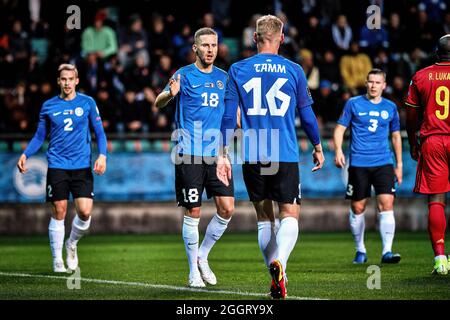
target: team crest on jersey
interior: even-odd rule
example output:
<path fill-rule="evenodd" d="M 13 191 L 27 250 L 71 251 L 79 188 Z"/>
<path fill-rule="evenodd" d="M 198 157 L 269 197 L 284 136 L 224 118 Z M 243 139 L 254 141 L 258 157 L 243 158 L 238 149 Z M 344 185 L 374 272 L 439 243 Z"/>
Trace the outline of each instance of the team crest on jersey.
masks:
<path fill-rule="evenodd" d="M 222 81 L 218 80 L 216 83 L 218 88 L 221 89 L 225 88 L 224 87 L 224 85 Z"/>
<path fill-rule="evenodd" d="M 382 110 L 384 111 L 381 111 L 381 118 L 385 120 L 389 118 L 389 114 L 386 110 Z"/>
<path fill-rule="evenodd" d="M 82 116 L 84 112 L 83 108 L 79 107 L 78 106 L 75 110 L 75 115 L 79 117 L 80 117 Z"/>

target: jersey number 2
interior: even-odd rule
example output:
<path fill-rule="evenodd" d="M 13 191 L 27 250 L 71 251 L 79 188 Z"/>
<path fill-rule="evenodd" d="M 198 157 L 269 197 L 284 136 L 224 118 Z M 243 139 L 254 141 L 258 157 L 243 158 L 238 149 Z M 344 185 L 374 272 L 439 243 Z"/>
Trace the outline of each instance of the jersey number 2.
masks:
<path fill-rule="evenodd" d="M 65 125 L 64 127 L 64 131 L 73 131 L 73 126 L 72 128 L 73 122 L 71 118 L 67 118 L 65 119 L 64 120 Z"/>

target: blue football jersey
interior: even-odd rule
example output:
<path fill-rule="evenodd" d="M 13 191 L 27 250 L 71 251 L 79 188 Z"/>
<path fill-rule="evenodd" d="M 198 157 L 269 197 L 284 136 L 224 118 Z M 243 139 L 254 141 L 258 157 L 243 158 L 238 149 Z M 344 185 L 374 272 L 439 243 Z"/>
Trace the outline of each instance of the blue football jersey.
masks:
<path fill-rule="evenodd" d="M 389 164 L 393 164 L 393 154 L 390 147 L 389 133 L 401 130 L 400 127 L 399 117 L 396 105 L 390 100 L 383 98 L 379 104 L 371 103 L 365 95 L 361 95 L 348 100 L 337 123 L 347 127 L 351 126 L 350 165 L 358 167 L 371 167 Z"/>
<path fill-rule="evenodd" d="M 46 101 L 43 105 L 40 112 L 38 128 L 35 135 L 23 153 L 28 157 L 38 151 L 48 134 L 49 142 L 47 154 L 49 168 L 68 169 L 78 169 L 89 168 L 91 165 L 91 142 L 90 125 L 92 126 L 96 134 L 100 153 L 106 155 L 106 141 L 99 112 L 95 102 L 91 97 L 77 92 L 74 99 L 67 101 L 57 96 Z"/>
<path fill-rule="evenodd" d="M 241 127 L 243 131 L 242 148 L 243 160 L 247 162 L 259 161 L 264 162 L 270 161 L 279 162 L 299 162 L 299 149 L 296 132 L 295 122 L 296 110 L 309 106 L 313 103 L 304 72 L 301 66 L 279 55 L 262 53 L 235 63 L 230 67 L 226 98 L 227 112 L 235 112 L 232 107 L 239 105 L 241 113 Z"/>
<path fill-rule="evenodd" d="M 217 156 L 220 142 L 220 127 L 222 118 L 224 111 L 224 103 L 225 87 L 228 76 L 226 72 L 221 69 L 214 66 L 210 73 L 206 73 L 201 71 L 193 64 L 180 68 L 172 77 L 176 79 L 178 74 L 180 74 L 180 91 L 175 98 L 176 108 L 175 119 L 178 143 L 177 147 L 178 153 L 199 156 Z M 169 92 L 169 86 L 167 85 L 164 90 Z"/>

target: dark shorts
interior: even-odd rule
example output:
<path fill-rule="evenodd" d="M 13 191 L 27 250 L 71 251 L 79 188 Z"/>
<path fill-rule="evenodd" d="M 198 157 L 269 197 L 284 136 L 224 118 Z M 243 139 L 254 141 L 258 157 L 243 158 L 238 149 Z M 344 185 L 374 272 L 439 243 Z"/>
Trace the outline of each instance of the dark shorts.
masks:
<path fill-rule="evenodd" d="M 218 196 L 225 196 L 234 197 L 234 191 L 233 178 L 228 187 L 217 178 L 216 169 L 216 161 L 211 161 L 211 157 L 207 162 L 203 161 L 201 157 L 191 157 L 191 162 L 187 163 L 175 164 L 175 187 L 178 206 L 182 206 L 189 209 L 201 206 L 203 190 L 206 189 L 207 198 Z"/>
<path fill-rule="evenodd" d="M 70 170 L 49 168 L 47 172 L 46 199 L 47 202 L 51 202 L 68 199 L 71 192 L 73 199 L 78 198 L 93 198 L 94 195 L 93 190 L 93 176 L 90 168 Z"/>
<path fill-rule="evenodd" d="M 280 162 L 276 163 L 265 164 L 257 163 L 243 163 L 243 176 L 249 197 L 251 202 L 257 202 L 268 199 L 282 203 L 300 204 L 301 199 L 300 178 L 299 167 L 298 163 L 284 162 Z M 271 170 L 269 168 L 277 168 L 278 165 L 278 169 L 273 174 L 269 174 Z"/>
<path fill-rule="evenodd" d="M 393 165 L 382 165 L 384 166 L 370 167 L 356 167 L 350 166 L 348 170 L 348 182 L 346 194 L 346 199 L 350 199 L 356 201 L 371 197 L 371 186 L 374 187 L 376 195 L 383 194 L 395 194 L 395 177 Z"/>

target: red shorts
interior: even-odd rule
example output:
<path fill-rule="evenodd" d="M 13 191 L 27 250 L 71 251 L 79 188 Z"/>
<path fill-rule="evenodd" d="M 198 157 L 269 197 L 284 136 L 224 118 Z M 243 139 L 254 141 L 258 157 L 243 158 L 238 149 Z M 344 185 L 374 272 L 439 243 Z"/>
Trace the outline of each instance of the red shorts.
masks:
<path fill-rule="evenodd" d="M 417 166 L 416 181 L 414 189 L 414 192 L 425 194 L 436 194 L 445 193 L 450 191 L 449 173 L 450 161 L 450 136 L 440 135 L 436 135 L 425 138 L 420 148 L 421 154 Z"/>

